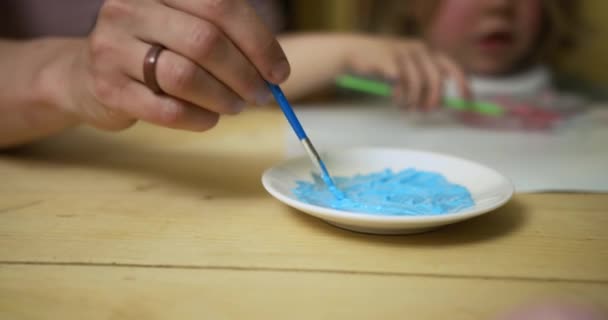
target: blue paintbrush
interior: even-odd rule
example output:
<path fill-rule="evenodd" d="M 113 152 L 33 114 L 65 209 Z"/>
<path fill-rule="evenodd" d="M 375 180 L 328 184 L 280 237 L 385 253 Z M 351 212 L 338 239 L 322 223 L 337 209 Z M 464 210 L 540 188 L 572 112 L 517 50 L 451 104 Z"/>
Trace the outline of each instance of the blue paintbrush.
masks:
<path fill-rule="evenodd" d="M 319 170 L 321 172 L 321 176 L 333 194 L 338 198 L 342 198 L 343 194 L 338 190 L 320 156 L 307 136 L 287 99 L 279 86 L 269 83 L 267 83 L 275 99 L 279 105 L 288 121 L 313 163 Z"/>

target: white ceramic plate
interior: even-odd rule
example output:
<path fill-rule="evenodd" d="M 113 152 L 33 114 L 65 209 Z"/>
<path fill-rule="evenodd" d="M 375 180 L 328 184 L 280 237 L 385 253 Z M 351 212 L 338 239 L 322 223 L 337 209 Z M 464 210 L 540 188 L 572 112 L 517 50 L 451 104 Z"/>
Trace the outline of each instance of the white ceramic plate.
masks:
<path fill-rule="evenodd" d="M 442 174 L 451 182 L 465 186 L 472 195 L 475 205 L 460 212 L 429 216 L 388 216 L 342 211 L 301 202 L 292 192 L 298 180 L 311 181 L 312 164 L 307 156 L 290 159 L 265 171 L 262 177 L 262 183 L 268 192 L 283 203 L 342 228 L 360 232 L 380 234 L 403 234 L 424 232 L 445 225 L 472 218 L 491 211 L 503 205 L 512 197 L 514 190 L 512 183 L 505 177 L 496 171 L 475 162 L 442 154 L 402 149 L 380 148 L 353 148 L 320 154 L 333 176 L 351 176 L 358 173 L 364 174 L 389 168 L 395 171 L 412 168 L 437 172 Z"/>

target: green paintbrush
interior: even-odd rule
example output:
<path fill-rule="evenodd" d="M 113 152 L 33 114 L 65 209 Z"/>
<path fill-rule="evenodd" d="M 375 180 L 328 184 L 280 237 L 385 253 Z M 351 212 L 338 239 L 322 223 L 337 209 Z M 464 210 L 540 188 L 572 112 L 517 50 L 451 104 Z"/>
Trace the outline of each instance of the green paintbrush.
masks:
<path fill-rule="evenodd" d="M 383 81 L 371 79 L 364 77 L 352 75 L 341 75 L 336 80 L 336 85 L 342 88 L 379 96 L 387 97 L 391 97 L 393 89 L 391 84 L 387 81 Z M 443 106 L 456 110 L 465 111 L 470 111 L 490 116 L 503 116 L 506 112 L 502 107 L 493 103 L 481 101 L 467 101 L 463 99 L 455 98 L 443 98 Z"/>

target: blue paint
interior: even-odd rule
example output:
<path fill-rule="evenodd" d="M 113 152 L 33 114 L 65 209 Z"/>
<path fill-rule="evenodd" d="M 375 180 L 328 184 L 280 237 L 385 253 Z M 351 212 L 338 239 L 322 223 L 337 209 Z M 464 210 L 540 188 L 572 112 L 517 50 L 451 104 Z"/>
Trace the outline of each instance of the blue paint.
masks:
<path fill-rule="evenodd" d="M 301 142 L 310 142 L 310 146 L 314 148 L 307 136 L 293 109 L 284 94 L 281 88 L 277 85 L 267 82 L 267 84 L 275 99 L 279 105 L 292 128 Z M 323 180 L 326 184 L 332 194 L 338 199 L 344 198 L 344 194 L 336 187 L 323 161 L 318 157 L 318 164 L 321 170 L 321 175 Z M 313 162 L 316 162 L 316 158 L 309 154 Z M 315 155 L 316 151 L 314 151 Z"/>
<path fill-rule="evenodd" d="M 328 188 L 329 190 L 336 199 L 341 200 L 345 198 L 346 196 L 335 184 L 330 175 L 323 161 L 321 160 L 319 164 L 320 164 L 321 172 L 321 177 L 324 182 Z"/>
<path fill-rule="evenodd" d="M 442 175 L 438 173 L 408 169 L 398 172 L 387 169 L 383 171 L 349 177 L 335 177 L 334 181 L 337 187 L 345 196 L 340 198 L 335 196 L 326 186 L 318 175 L 313 175 L 314 182 L 297 181 L 297 186 L 293 191 L 299 200 L 311 204 L 345 211 L 384 215 L 402 216 L 427 215 L 439 215 L 459 211 L 475 205 L 471 195 L 465 187 L 451 183 Z"/>

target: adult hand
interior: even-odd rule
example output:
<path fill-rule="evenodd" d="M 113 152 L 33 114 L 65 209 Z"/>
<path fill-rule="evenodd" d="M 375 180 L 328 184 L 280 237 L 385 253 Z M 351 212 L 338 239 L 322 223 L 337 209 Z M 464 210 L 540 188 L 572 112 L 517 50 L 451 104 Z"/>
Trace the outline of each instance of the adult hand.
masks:
<path fill-rule="evenodd" d="M 248 104 L 262 104 L 268 101 L 270 94 L 264 80 L 279 84 L 289 76 L 290 68 L 284 53 L 273 35 L 245 0 L 106 0 L 99 13 L 96 26 L 86 42 L 81 42 L 69 64 L 65 95 L 58 94 L 61 107 L 95 127 L 111 130 L 123 129 L 140 120 L 167 127 L 198 131 L 207 130 L 216 124 L 220 114 L 236 114 Z M 154 74 L 161 93 L 156 93 L 145 84 L 143 62 L 155 44 L 164 47 L 156 59 Z"/>

